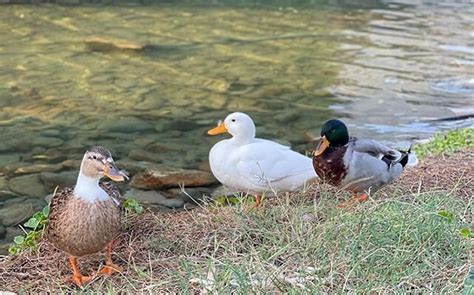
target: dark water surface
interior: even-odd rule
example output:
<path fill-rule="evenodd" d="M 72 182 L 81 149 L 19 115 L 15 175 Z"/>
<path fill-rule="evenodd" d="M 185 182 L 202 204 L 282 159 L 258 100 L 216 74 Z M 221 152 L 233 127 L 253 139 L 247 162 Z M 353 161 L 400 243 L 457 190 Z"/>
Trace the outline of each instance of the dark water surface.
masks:
<path fill-rule="evenodd" d="M 94 144 L 101 144 L 110 148 L 117 159 L 138 161 L 145 150 L 151 160 L 175 167 L 194 168 L 207 161 L 208 150 L 218 138 L 208 137 L 204 132 L 231 111 L 248 112 L 256 120 L 258 136 L 278 140 L 303 151 L 310 136 L 317 135 L 322 121 L 335 117 L 345 119 L 354 135 L 371 137 L 406 147 L 412 138 L 428 138 L 436 131 L 473 125 L 473 120 L 436 121 L 437 119 L 474 113 L 474 6 L 471 1 L 276 1 L 200 1 L 196 2 L 110 1 L 63 1 L 58 2 L 83 5 L 0 5 L 0 172 L 0 221 L 2 217 L 1 207 L 9 204 L 15 185 L 42 184 L 43 178 L 35 178 L 35 173 L 44 171 L 37 167 L 26 174 L 31 178 L 11 182 L 19 176 L 12 167 L 26 167 L 36 164 L 47 164 L 47 173 L 59 173 L 70 168 L 63 161 L 80 159 L 85 149 Z M 100 50 L 85 43 L 92 35 L 105 39 L 144 45 L 144 50 L 114 50 L 110 47 Z M 30 198 L 49 193 L 49 186 L 21 196 Z"/>

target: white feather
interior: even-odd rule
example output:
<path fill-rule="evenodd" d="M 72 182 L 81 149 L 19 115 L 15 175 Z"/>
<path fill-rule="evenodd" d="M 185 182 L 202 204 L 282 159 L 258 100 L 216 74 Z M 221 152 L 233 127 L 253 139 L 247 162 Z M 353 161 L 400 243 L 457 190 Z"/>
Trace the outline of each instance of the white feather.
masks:
<path fill-rule="evenodd" d="M 101 200 L 102 201 L 107 200 L 109 197 L 107 193 L 99 186 L 99 179 L 89 177 L 85 175 L 80 171 L 74 190 L 74 195 L 80 198 L 89 202 L 93 202 Z"/>
<path fill-rule="evenodd" d="M 312 159 L 298 153 L 283 145 L 267 140 L 255 138 L 255 127 L 251 118 L 244 113 L 233 113 L 228 116 L 224 122 L 229 132 L 234 136 L 230 139 L 222 140 L 213 146 L 210 152 L 209 159 L 212 172 L 221 183 L 238 191 L 257 194 L 267 191 L 293 191 L 304 186 L 310 180 L 317 177 L 312 164 Z"/>

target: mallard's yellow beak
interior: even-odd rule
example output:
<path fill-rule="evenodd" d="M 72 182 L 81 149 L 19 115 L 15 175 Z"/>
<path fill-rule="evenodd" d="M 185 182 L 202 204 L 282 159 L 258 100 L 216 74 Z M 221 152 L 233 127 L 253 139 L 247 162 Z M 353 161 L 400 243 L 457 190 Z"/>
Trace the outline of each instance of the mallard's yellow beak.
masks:
<path fill-rule="evenodd" d="M 329 146 L 330 144 L 326 137 L 327 136 L 323 136 L 316 150 L 315 150 L 313 154 L 314 156 L 318 156 L 322 154 Z"/>
<path fill-rule="evenodd" d="M 207 132 L 210 135 L 216 135 L 228 132 L 227 128 L 226 127 L 224 122 L 221 122 L 218 126 L 212 129 Z"/>
<path fill-rule="evenodd" d="M 127 174 L 123 171 L 118 169 L 115 165 L 116 164 L 107 164 L 104 169 L 104 176 L 106 176 L 112 180 L 115 181 L 124 181 L 128 179 L 128 178 Z"/>

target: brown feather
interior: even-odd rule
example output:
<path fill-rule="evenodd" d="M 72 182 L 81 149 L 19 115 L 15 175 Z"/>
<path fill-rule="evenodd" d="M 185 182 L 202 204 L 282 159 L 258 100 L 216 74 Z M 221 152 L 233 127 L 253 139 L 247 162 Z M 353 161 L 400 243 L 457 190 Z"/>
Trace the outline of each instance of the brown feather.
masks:
<path fill-rule="evenodd" d="M 347 168 L 344 162 L 344 156 L 346 152 L 348 145 L 346 145 L 339 147 L 328 147 L 322 154 L 313 157 L 313 165 L 318 176 L 324 181 L 334 186 L 339 186 L 344 178 L 347 174 Z"/>
<path fill-rule="evenodd" d="M 50 242 L 58 248 L 74 256 L 81 256 L 98 252 L 104 249 L 111 240 L 115 238 L 119 231 L 121 226 L 121 206 L 111 198 L 104 201 L 89 202 L 75 196 L 73 188 L 65 188 L 54 196 L 50 204 L 50 211 L 48 223 L 46 230 L 46 236 Z M 120 192 L 109 183 L 104 182 L 100 185 L 109 195 L 120 200 Z"/>

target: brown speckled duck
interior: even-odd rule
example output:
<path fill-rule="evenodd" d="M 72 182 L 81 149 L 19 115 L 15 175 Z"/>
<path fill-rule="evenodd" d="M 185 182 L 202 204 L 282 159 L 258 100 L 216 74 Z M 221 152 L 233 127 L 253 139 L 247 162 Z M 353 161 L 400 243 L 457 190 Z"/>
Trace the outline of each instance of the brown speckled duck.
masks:
<path fill-rule="evenodd" d="M 46 230 L 46 236 L 51 243 L 59 249 L 64 251 L 70 255 L 69 259 L 73 272 L 71 280 L 80 287 L 92 280 L 92 276 L 83 276 L 80 272 L 77 265 L 77 257 L 99 252 L 107 247 L 106 265 L 99 270 L 99 274 L 111 275 L 115 271 L 121 271 L 120 267 L 113 263 L 111 256 L 113 240 L 120 230 L 122 210 L 119 200 L 120 192 L 109 183 L 99 183 L 100 179 L 105 176 L 115 181 L 123 181 L 128 178 L 125 173 L 119 170 L 116 166 L 110 152 L 104 147 L 96 146 L 87 151 L 83 158 L 75 188 L 66 188 L 56 194 L 51 200 L 49 220 Z"/>
<path fill-rule="evenodd" d="M 322 140 L 314 153 L 313 160 L 313 165 L 316 172 L 320 178 L 332 185 L 342 189 L 351 191 L 353 196 L 352 200 L 346 203 L 341 204 L 340 208 L 355 202 L 362 202 L 366 201 L 368 197 L 367 193 L 372 193 L 384 186 L 396 180 L 401 174 L 406 164 L 415 165 L 417 162 L 416 156 L 409 151 L 405 152 L 392 149 L 373 140 L 365 139 L 350 138 L 346 125 L 340 120 L 333 119 L 328 121 L 322 126 L 321 133 Z"/>

